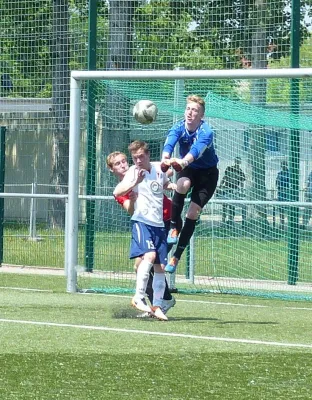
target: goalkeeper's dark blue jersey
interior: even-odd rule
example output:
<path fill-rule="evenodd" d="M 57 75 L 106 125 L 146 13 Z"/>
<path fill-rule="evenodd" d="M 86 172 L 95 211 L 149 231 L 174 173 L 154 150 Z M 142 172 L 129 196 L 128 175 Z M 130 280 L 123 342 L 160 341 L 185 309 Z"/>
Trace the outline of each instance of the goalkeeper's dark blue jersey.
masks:
<path fill-rule="evenodd" d="M 195 169 L 205 169 L 216 166 L 218 162 L 218 158 L 215 152 L 213 141 L 214 134 L 208 124 L 203 119 L 195 132 L 189 132 L 185 124 L 185 120 L 176 123 L 169 131 L 164 145 L 163 152 L 167 152 L 172 156 L 173 151 L 176 144 L 179 143 L 179 148 L 180 158 L 183 158 L 188 152 L 194 157 L 194 161 L 189 166 Z"/>

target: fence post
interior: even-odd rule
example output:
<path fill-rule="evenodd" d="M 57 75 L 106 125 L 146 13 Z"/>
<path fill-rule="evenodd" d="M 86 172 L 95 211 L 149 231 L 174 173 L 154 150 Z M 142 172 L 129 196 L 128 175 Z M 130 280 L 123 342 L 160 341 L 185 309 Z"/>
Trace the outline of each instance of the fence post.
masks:
<path fill-rule="evenodd" d="M 68 227 L 68 198 L 66 198 L 65 201 L 65 228 L 64 247 L 64 271 L 66 278 L 68 275 L 68 232 L 69 234 Z"/>
<path fill-rule="evenodd" d="M 32 197 L 30 203 L 30 220 L 29 235 L 28 240 L 35 241 L 39 241 L 42 239 L 39 237 L 37 237 L 36 226 L 37 206 L 37 199 Z M 38 183 L 34 182 L 31 185 L 31 193 L 36 195 L 37 191 L 37 184 Z"/>
<path fill-rule="evenodd" d="M 5 126 L 1 126 L 0 139 L 0 192 L 4 193 L 5 171 L 5 148 L 6 132 L 6 128 Z M 4 198 L 0 198 L 0 266 L 2 266 L 3 260 L 3 246 L 4 214 Z"/>
<path fill-rule="evenodd" d="M 96 177 L 96 157 L 97 135 L 96 130 L 95 107 L 96 104 L 95 91 L 96 82 L 92 81 L 87 81 L 87 118 L 88 122 L 87 127 L 87 166 L 86 189 L 86 195 L 95 195 Z M 85 264 L 88 272 L 92 272 L 94 265 L 94 251 L 95 229 L 95 200 L 86 200 L 85 255 Z M 97 0 L 89 0 L 89 16 L 88 57 L 88 70 L 96 70 L 97 52 Z"/>

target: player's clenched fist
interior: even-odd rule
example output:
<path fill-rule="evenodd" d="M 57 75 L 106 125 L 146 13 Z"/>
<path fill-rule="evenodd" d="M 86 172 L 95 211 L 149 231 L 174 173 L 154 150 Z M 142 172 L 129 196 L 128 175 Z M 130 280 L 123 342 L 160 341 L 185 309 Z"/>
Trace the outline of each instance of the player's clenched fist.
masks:
<path fill-rule="evenodd" d="M 165 172 L 163 173 L 167 172 L 171 165 L 170 159 L 164 159 L 161 161 L 161 165 L 160 165 L 162 172 Z"/>
<path fill-rule="evenodd" d="M 173 158 L 170 161 L 170 163 L 173 168 L 176 172 L 180 172 L 181 171 L 187 166 L 188 166 L 189 162 L 183 159 Z"/>

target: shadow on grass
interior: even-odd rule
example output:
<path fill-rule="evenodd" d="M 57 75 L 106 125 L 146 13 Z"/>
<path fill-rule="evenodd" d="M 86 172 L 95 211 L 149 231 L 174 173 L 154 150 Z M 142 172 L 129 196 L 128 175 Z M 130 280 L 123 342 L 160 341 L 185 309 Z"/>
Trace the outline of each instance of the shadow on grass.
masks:
<path fill-rule="evenodd" d="M 249 321 L 245 320 L 227 321 L 223 321 L 217 318 L 201 317 L 169 317 L 169 321 L 176 322 L 180 321 L 189 322 L 201 322 L 213 321 L 220 325 L 231 324 L 236 324 L 257 325 L 278 325 L 278 322 L 268 321 Z M 139 313 L 137 310 L 133 309 L 123 308 L 125 309 L 119 309 L 113 310 L 112 317 L 116 319 L 133 319 L 149 321 L 157 321 L 157 318 L 148 318 L 150 317 L 140 318 L 143 313 Z"/>

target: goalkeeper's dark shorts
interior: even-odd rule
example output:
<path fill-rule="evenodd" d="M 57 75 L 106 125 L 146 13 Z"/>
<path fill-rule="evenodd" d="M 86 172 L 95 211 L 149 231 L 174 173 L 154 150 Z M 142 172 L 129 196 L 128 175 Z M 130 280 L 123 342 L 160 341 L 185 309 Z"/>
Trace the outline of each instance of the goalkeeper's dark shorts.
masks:
<path fill-rule="evenodd" d="M 212 197 L 216 189 L 218 181 L 219 173 L 219 169 L 215 166 L 207 169 L 196 169 L 189 167 L 187 167 L 177 174 L 177 179 L 184 177 L 190 179 L 192 192 L 191 193 L 191 201 L 203 208 Z"/>

